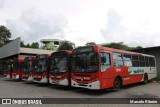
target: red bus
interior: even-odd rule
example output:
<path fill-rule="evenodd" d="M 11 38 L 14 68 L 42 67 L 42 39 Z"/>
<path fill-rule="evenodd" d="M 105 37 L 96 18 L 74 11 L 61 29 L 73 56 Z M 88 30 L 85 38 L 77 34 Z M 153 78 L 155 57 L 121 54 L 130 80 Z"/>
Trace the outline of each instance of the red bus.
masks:
<path fill-rule="evenodd" d="M 65 51 L 60 51 L 52 53 L 51 58 L 51 62 L 49 76 L 49 83 L 54 84 L 68 86 L 71 84 L 71 79 L 69 78 L 71 78 L 70 74 L 71 70 L 71 66 L 70 62 L 71 62 L 70 58 L 71 58 L 72 51 L 71 51 L 63 50 Z"/>
<path fill-rule="evenodd" d="M 13 62 L 12 66 L 13 68 L 12 78 L 15 79 L 23 80 L 22 79 L 22 72 L 24 59 L 18 58 L 19 59 L 14 59 Z"/>
<path fill-rule="evenodd" d="M 11 79 L 12 77 L 12 66 L 13 60 L 6 60 L 8 61 L 4 61 L 4 65 L 2 66 L 4 66 L 3 71 L 4 69 L 4 77 Z"/>
<path fill-rule="evenodd" d="M 22 80 L 33 81 L 33 67 L 34 59 L 36 58 L 32 57 L 25 57 L 23 65 L 22 78 Z"/>
<path fill-rule="evenodd" d="M 43 83 L 48 83 L 49 81 L 49 76 L 50 62 L 50 56 L 52 55 L 48 54 L 40 54 L 42 55 L 37 55 L 35 59 L 34 66 L 33 64 L 34 68 L 33 75 L 33 80 L 34 82 Z"/>
<path fill-rule="evenodd" d="M 146 84 L 149 80 L 157 77 L 157 72 L 155 58 L 154 56 L 150 55 L 121 50 L 110 48 L 98 46 L 85 46 L 83 47 L 79 47 L 73 50 L 72 59 L 72 66 L 71 81 L 71 85 L 74 87 L 81 87 L 91 89 L 102 89 L 113 88 L 114 90 L 118 90 L 120 89 L 122 85 L 132 84 L 133 83 L 142 82 Z"/>

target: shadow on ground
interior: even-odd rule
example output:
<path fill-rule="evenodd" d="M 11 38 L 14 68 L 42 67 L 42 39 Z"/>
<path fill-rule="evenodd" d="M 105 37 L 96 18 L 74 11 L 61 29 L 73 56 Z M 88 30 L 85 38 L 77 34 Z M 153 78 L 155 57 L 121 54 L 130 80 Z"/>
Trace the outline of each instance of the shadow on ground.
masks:
<path fill-rule="evenodd" d="M 22 80 L 10 79 L 6 79 L 3 81 L 15 82 L 25 82 Z"/>

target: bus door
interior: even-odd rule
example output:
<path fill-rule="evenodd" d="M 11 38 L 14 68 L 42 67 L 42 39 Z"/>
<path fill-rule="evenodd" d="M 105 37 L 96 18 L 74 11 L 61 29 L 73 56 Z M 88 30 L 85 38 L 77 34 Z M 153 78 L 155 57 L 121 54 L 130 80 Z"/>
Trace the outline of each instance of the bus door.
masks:
<path fill-rule="evenodd" d="M 113 71 L 112 73 L 113 67 L 111 67 L 111 61 L 112 63 L 111 56 L 112 55 L 111 52 L 103 51 L 101 51 L 100 54 L 100 65 L 101 79 L 103 79 L 99 81 L 103 82 L 101 84 L 101 88 L 106 88 L 111 86 L 111 83 L 109 81 L 111 80 L 109 80 L 112 76 L 113 78 Z"/>

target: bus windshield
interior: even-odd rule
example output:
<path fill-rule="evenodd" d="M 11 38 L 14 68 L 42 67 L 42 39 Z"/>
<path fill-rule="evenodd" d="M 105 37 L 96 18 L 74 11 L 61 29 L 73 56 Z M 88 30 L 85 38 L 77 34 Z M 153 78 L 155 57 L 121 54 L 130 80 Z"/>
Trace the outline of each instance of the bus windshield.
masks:
<path fill-rule="evenodd" d="M 3 71 L 5 72 L 9 72 L 10 70 L 10 63 L 9 63 L 5 61 L 3 67 Z"/>
<path fill-rule="evenodd" d="M 18 61 L 14 61 L 13 64 L 13 71 L 18 71 L 19 69 L 19 62 Z"/>
<path fill-rule="evenodd" d="M 94 72 L 98 71 L 98 54 L 93 52 L 87 52 L 83 53 L 78 53 L 73 55 L 72 62 L 72 71 L 75 72 Z"/>
<path fill-rule="evenodd" d="M 58 73 L 62 73 L 67 72 L 68 68 L 67 63 L 67 58 L 68 60 L 67 55 L 63 54 L 65 55 L 61 55 L 60 53 L 59 57 L 57 53 L 57 55 L 55 54 L 54 53 L 51 59 L 51 68 L 50 72 L 52 73 L 56 73 L 54 74 Z"/>
<path fill-rule="evenodd" d="M 34 72 L 43 72 L 47 71 L 47 59 L 45 58 L 38 58 L 40 59 L 36 59 L 36 61 L 34 63 Z"/>
<path fill-rule="evenodd" d="M 23 67 L 23 71 L 24 73 L 31 72 L 33 70 L 32 67 L 32 60 L 26 60 L 28 61 L 24 61 Z"/>

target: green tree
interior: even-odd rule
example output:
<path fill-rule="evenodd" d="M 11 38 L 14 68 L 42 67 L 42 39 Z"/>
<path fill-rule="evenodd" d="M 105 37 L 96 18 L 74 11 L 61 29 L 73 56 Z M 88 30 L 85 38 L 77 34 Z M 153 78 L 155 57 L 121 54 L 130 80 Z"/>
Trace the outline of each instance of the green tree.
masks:
<path fill-rule="evenodd" d="M 20 45 L 20 47 L 26 47 L 23 40 L 22 42 L 21 40 Z"/>
<path fill-rule="evenodd" d="M 88 42 L 84 45 L 89 46 L 96 45 L 96 43 L 94 42 Z"/>
<path fill-rule="evenodd" d="M 137 46 L 136 49 L 142 49 L 144 47 L 140 46 Z"/>
<path fill-rule="evenodd" d="M 28 48 L 31 48 L 31 45 L 29 43 L 24 47 Z"/>
<path fill-rule="evenodd" d="M 39 43 L 37 42 L 33 42 L 30 47 L 33 48 L 37 48 L 38 50 L 39 46 Z"/>
<path fill-rule="evenodd" d="M 1 25 L 0 28 L 0 47 L 9 42 L 9 38 L 11 38 L 11 35 L 10 30 L 8 30 L 5 26 Z"/>
<path fill-rule="evenodd" d="M 30 46 L 29 42 L 26 46 L 24 43 L 24 41 L 21 41 L 20 45 L 21 47 L 30 48 L 37 48 L 38 50 L 39 46 L 39 43 L 37 42 L 33 42 Z"/>
<path fill-rule="evenodd" d="M 122 43 L 124 42 L 119 42 L 117 43 L 113 42 L 111 43 L 104 44 L 101 46 L 108 47 L 117 49 L 128 50 L 132 50 L 133 48 L 134 47 L 130 47 L 124 44 Z"/>
<path fill-rule="evenodd" d="M 73 49 L 72 44 L 68 41 L 65 41 L 61 42 L 61 43 L 58 49 L 59 50 L 72 50 Z"/>

